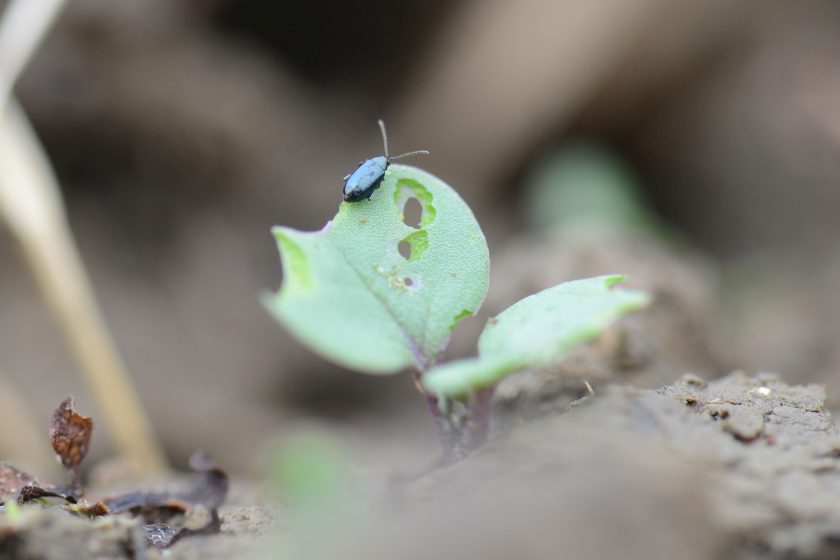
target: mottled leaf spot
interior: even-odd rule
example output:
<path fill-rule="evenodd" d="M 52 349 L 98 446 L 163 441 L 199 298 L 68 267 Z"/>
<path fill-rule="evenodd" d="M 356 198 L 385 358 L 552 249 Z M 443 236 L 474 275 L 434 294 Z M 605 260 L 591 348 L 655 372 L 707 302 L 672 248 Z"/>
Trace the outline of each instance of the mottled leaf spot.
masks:
<path fill-rule="evenodd" d="M 405 292 L 409 286 L 414 286 L 415 284 L 414 280 L 408 277 L 403 277 L 398 271 L 396 267 L 392 267 L 387 270 L 380 265 L 374 265 L 374 270 L 381 276 L 386 279 L 389 287 L 396 292 Z M 411 283 L 405 281 L 410 279 Z M 414 289 L 417 289 L 415 285 Z"/>

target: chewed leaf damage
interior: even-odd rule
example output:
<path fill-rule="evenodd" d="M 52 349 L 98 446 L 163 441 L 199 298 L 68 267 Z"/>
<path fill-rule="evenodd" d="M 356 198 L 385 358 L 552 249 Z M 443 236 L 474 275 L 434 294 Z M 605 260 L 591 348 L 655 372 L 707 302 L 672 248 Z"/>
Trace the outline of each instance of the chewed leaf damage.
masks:
<path fill-rule="evenodd" d="M 313 280 L 305 252 L 302 249 L 291 237 L 287 231 L 283 228 L 277 227 L 272 230 L 277 241 L 285 273 L 285 278 L 284 282 L 288 282 L 303 290 L 311 289 L 313 285 Z"/>
<path fill-rule="evenodd" d="M 426 227 L 433 222 L 436 216 L 436 208 L 432 205 L 433 197 L 431 192 L 418 181 L 411 179 L 403 178 L 397 184 L 394 197 L 394 201 L 399 213 L 400 220 L 405 221 L 405 207 L 409 199 L 413 198 L 417 199 L 420 203 L 422 210 L 419 226 L 422 228 Z"/>
<path fill-rule="evenodd" d="M 408 260 L 413 262 L 419 260 L 429 245 L 428 234 L 426 230 L 418 230 L 406 236 L 400 243 L 407 243 L 410 248 Z"/>
<path fill-rule="evenodd" d="M 299 231 L 284 227 L 273 230 L 281 253 L 285 278 L 278 293 L 263 300 L 268 310 L 299 340 L 324 357 L 355 370 L 375 374 L 393 374 L 410 367 L 423 370 L 436 361 L 451 332 L 460 309 L 477 310 L 485 296 L 489 278 L 489 255 L 482 231 L 467 205 L 447 183 L 415 167 L 391 164 L 375 197 L 360 203 L 341 203 L 330 227 L 317 233 Z"/>

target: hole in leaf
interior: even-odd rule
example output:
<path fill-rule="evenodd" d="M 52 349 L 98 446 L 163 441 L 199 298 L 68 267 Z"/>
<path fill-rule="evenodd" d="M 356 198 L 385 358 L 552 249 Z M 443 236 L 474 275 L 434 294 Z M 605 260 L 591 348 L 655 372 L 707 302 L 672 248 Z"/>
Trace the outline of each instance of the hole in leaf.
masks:
<path fill-rule="evenodd" d="M 414 261 L 418 260 L 428 247 L 428 233 L 424 230 L 419 230 L 413 232 L 408 235 L 399 243 L 398 248 L 401 255 L 408 260 Z M 403 246 L 404 243 L 408 245 L 408 249 L 404 251 Z"/>
<path fill-rule="evenodd" d="M 403 220 L 406 225 L 415 229 L 419 229 L 423 212 L 423 207 L 419 200 L 415 197 L 411 197 L 406 202 L 403 209 Z"/>
<path fill-rule="evenodd" d="M 400 218 L 407 225 L 416 229 L 428 226 L 435 220 L 436 210 L 432 204 L 433 198 L 432 193 L 419 182 L 411 179 L 401 179 L 398 184 L 394 196 L 394 200 Z"/>
<path fill-rule="evenodd" d="M 398 247 L 398 251 L 401 256 L 407 260 L 410 260 L 412 252 L 412 244 L 408 241 L 404 240 L 399 242 Z"/>
<path fill-rule="evenodd" d="M 411 277 L 405 277 L 403 281 L 404 283 L 407 287 L 411 287 L 414 283 Z"/>

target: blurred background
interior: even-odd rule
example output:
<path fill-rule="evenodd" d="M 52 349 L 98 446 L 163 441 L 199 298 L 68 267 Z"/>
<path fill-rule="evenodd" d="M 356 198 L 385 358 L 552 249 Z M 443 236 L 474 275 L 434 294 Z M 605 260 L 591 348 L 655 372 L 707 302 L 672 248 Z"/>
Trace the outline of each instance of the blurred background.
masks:
<path fill-rule="evenodd" d="M 779 371 L 786 381 L 828 383 L 830 404 L 840 403 L 840 305 L 835 291 L 840 279 L 840 5 L 827 1 L 635 0 L 624 2 L 576 0 L 458 1 L 72 0 L 14 89 L 56 169 L 73 229 L 108 323 L 167 451 L 179 466 L 195 448 L 204 448 L 235 470 L 253 470 L 268 442 L 301 423 L 327 423 L 361 456 L 375 457 L 383 468 L 428 465 L 436 451 L 432 425 L 408 375 L 371 378 L 339 370 L 300 347 L 262 308 L 257 296 L 280 285 L 282 274 L 269 227 L 278 224 L 317 230 L 337 211 L 342 178 L 362 159 L 382 153 L 376 118 L 386 119 L 393 153 L 426 148 L 433 155 L 415 163 L 445 179 L 470 203 L 489 240 L 493 272 L 484 318 L 539 288 L 586 275 L 620 272 L 661 297 L 647 319 L 625 325 L 631 344 L 620 344 L 631 382 L 657 388 L 689 370 L 711 378 L 734 369 Z M 54 406 L 67 394 L 77 394 L 79 409 L 97 418 L 97 407 L 12 235 L 0 227 L 0 369 L 44 428 Z M 484 319 L 467 320 L 452 348 L 453 355 L 470 353 Z M 112 453 L 100 422 L 92 449 L 99 458 Z M 636 338 L 633 329 L 662 334 L 654 341 Z M 598 373 L 571 364 L 568 369 L 597 379 Z"/>

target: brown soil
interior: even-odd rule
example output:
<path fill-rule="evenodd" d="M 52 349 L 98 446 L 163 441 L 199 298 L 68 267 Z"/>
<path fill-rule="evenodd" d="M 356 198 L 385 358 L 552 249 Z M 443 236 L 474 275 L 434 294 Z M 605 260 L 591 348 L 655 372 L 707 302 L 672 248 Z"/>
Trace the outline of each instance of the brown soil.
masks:
<path fill-rule="evenodd" d="M 437 469 L 406 484 L 392 499 L 353 519 L 354 531 L 344 531 L 346 520 L 324 526 L 335 539 L 324 553 L 323 542 L 310 558 L 426 558 L 447 552 L 461 558 L 553 558 L 560 551 L 568 558 L 733 558 L 744 559 L 837 558 L 840 519 L 840 436 L 824 407 L 825 391 L 820 385 L 788 386 L 777 376 L 734 373 L 710 383 L 690 374 L 657 391 L 614 386 L 574 403 L 567 412 L 552 412 L 500 435 L 477 454 L 451 467 Z M 0 528 L 0 558 L 42 559 L 77 558 L 246 558 L 272 543 L 265 536 L 279 533 L 284 517 L 252 490 L 239 489 L 222 511 L 222 534 L 182 539 L 166 552 L 146 549 L 138 523 L 118 516 L 90 522 L 59 511 L 28 506 L 15 521 L 4 520 Z"/>

